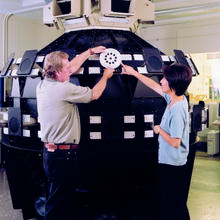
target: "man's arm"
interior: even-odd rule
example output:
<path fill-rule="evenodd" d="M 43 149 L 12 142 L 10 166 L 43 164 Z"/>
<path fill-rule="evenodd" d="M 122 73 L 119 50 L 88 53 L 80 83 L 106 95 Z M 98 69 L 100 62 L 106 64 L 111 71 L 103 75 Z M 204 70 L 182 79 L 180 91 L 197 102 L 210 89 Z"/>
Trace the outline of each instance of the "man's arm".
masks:
<path fill-rule="evenodd" d="M 98 46 L 98 47 L 91 48 L 85 51 L 79 55 L 73 58 L 70 62 L 72 73 L 75 73 L 81 66 L 89 57 L 90 55 L 104 52 L 106 48 L 102 46 Z"/>
<path fill-rule="evenodd" d="M 122 63 L 121 64 L 123 68 L 122 74 L 126 74 L 135 76 L 138 79 L 142 82 L 148 87 L 152 89 L 156 92 L 161 95 L 163 94 L 162 89 L 160 85 L 161 84 L 159 84 L 150 78 L 141 74 L 134 70 L 131 66 L 125 65 Z"/>
<path fill-rule="evenodd" d="M 112 77 L 114 70 L 115 69 L 105 69 L 102 77 L 98 82 L 93 88 L 92 91 L 93 93 L 92 100 L 96 100 L 97 99 L 101 96 L 103 92 L 106 87 L 108 79 Z"/>

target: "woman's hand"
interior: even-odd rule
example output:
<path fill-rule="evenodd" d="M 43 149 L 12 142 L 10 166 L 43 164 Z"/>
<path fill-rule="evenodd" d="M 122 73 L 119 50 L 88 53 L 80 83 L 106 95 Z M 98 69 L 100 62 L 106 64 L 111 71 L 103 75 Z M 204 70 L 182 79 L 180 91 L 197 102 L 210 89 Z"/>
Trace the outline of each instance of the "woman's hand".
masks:
<path fill-rule="evenodd" d="M 153 129 L 155 133 L 155 134 L 159 134 L 161 129 L 159 125 L 155 125 L 153 128 Z"/>
<path fill-rule="evenodd" d="M 136 72 L 133 68 L 133 67 L 126 65 L 121 62 L 122 68 L 122 70 L 121 74 L 134 75 L 135 75 Z"/>
<path fill-rule="evenodd" d="M 101 53 L 105 51 L 107 49 L 103 46 L 96 46 L 98 47 L 90 48 L 90 51 L 91 55 L 94 54 Z"/>

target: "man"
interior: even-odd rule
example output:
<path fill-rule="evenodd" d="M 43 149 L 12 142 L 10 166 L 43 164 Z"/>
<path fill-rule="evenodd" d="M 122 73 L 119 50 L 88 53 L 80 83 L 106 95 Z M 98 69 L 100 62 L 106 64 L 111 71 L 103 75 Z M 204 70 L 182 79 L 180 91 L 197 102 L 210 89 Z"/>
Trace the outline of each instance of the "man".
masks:
<path fill-rule="evenodd" d="M 100 46 L 99 47 L 91 48 L 72 59 L 70 62 L 66 53 L 60 51 L 52 52 L 45 57 L 43 79 L 38 85 L 36 90 L 37 96 L 38 115 L 41 128 L 41 139 L 44 143 L 44 156 L 43 156 L 45 172 L 48 178 L 49 184 L 49 195 L 46 205 L 45 216 L 45 220 L 68 220 L 73 219 L 73 213 L 77 175 L 77 151 L 80 138 L 80 121 L 78 109 L 76 103 L 87 103 L 100 97 L 106 86 L 108 79 L 112 77 L 114 69 L 107 69 L 105 70 L 101 79 L 93 88 L 77 86 L 69 82 L 70 75 L 78 70 L 83 63 L 91 54 L 104 52 L 106 47 Z"/>

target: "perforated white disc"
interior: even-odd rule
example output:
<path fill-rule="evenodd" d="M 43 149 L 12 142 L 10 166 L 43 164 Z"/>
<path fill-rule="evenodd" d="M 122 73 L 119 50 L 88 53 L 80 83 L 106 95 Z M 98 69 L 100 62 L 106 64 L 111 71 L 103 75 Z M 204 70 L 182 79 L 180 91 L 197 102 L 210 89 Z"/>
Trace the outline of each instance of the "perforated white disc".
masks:
<path fill-rule="evenodd" d="M 116 68 L 120 65 L 121 61 L 121 54 L 116 50 L 112 48 L 109 48 L 104 51 L 106 52 L 101 53 L 100 56 L 100 62 L 103 67 L 107 68 L 111 68 L 115 69 Z"/>

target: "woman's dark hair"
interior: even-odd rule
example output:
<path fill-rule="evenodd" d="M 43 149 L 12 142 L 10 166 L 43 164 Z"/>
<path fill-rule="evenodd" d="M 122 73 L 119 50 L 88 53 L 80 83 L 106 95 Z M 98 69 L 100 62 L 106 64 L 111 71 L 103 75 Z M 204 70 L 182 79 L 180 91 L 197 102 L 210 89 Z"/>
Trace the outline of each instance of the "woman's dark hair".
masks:
<path fill-rule="evenodd" d="M 192 72 L 190 68 L 185 65 L 181 64 L 176 64 L 176 63 L 169 66 L 165 66 L 164 69 L 163 74 L 164 72 L 164 77 L 165 77 L 169 84 L 170 89 L 176 90 L 175 91 L 176 95 L 179 96 L 183 95 L 187 89 L 192 79 Z"/>

